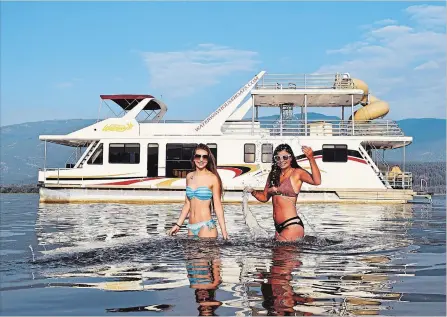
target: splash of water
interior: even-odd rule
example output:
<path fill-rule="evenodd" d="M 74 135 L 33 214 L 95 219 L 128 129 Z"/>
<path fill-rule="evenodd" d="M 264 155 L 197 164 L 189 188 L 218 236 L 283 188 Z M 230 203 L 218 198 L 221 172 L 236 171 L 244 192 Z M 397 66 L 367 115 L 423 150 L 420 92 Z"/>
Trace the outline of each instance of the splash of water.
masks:
<path fill-rule="evenodd" d="M 243 205 L 242 209 L 244 220 L 249 229 L 250 234 L 256 239 L 259 238 L 268 238 L 269 236 L 268 232 L 263 228 L 261 227 L 253 214 L 250 210 L 248 206 L 248 200 L 249 196 L 248 192 L 244 189 L 242 196 L 243 194 Z"/>
<path fill-rule="evenodd" d="M 29 245 L 30 251 L 31 249 L 32 257 L 32 261 L 35 262 L 35 258 L 34 251 L 31 245 Z"/>

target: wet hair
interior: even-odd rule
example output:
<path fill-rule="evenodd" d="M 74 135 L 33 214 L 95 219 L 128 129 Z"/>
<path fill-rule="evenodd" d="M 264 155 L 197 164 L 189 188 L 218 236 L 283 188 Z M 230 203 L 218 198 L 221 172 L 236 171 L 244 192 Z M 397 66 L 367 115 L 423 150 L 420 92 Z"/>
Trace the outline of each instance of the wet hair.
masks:
<path fill-rule="evenodd" d="M 218 180 L 220 187 L 220 195 L 222 198 L 223 192 L 223 188 L 222 181 L 219 174 L 217 170 L 217 167 L 216 160 L 210 149 L 206 144 L 200 143 L 193 150 L 191 159 L 192 169 L 194 170 L 196 169 L 196 165 L 194 160 L 194 156 L 195 156 L 197 150 L 201 149 L 206 151 L 208 155 L 208 161 L 206 165 L 206 169 L 207 169 L 215 175 L 218 179 Z"/>
<path fill-rule="evenodd" d="M 284 143 L 285 144 L 281 144 L 276 147 L 273 153 L 272 160 L 272 167 L 270 172 L 269 175 L 270 182 L 269 183 L 269 187 L 274 187 L 272 186 L 278 187 L 280 182 L 280 177 L 281 169 L 274 160 L 274 156 L 278 155 L 278 153 L 284 150 L 292 156 L 291 159 L 291 167 L 294 168 L 301 168 L 298 164 L 295 156 L 292 149 L 289 145 Z"/>
<path fill-rule="evenodd" d="M 195 295 L 196 301 L 199 305 L 198 306 L 199 316 L 216 316 L 215 310 L 223 304 L 220 301 L 216 300 L 216 289 L 196 289 L 195 291 Z M 212 302 L 206 305 L 201 305 L 200 303 L 203 302 Z"/>

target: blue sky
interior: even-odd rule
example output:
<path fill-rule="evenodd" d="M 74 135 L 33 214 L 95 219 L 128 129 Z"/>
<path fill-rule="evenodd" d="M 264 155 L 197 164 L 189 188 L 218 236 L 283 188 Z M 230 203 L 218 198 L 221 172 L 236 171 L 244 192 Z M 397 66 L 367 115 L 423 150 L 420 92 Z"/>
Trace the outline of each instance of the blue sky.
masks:
<path fill-rule="evenodd" d="M 166 119 L 203 119 L 261 70 L 277 73 L 347 72 L 367 82 L 372 93 L 390 103 L 389 119 L 428 117 L 446 118 L 446 93 L 445 4 L 441 2 L 293 2 L 197 2 L 193 3 L 177 2 L 94 2 L 1 2 L 1 125 L 52 119 L 97 118 L 100 94 L 145 93 L 163 97 L 169 108 Z"/>

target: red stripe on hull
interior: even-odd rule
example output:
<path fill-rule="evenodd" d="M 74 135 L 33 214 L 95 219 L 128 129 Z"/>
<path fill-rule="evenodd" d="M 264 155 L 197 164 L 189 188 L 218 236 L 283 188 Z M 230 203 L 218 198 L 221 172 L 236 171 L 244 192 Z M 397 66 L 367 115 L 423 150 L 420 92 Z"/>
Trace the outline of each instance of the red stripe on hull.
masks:
<path fill-rule="evenodd" d="M 242 174 L 243 171 L 241 169 L 230 167 L 219 167 L 218 169 L 228 170 L 233 171 L 236 175 L 232 178 L 234 178 Z"/>
<path fill-rule="evenodd" d="M 307 158 L 302 158 L 304 159 L 297 160 L 297 162 L 300 162 L 308 160 Z M 322 155 L 318 155 L 313 157 L 316 159 L 322 158 Z"/>
<path fill-rule="evenodd" d="M 365 160 L 361 159 L 356 157 L 348 156 L 348 160 L 359 162 L 365 164 L 367 164 Z M 323 157 L 320 155 L 318 155 L 313 157 L 316 159 L 319 159 Z M 296 161 L 298 162 L 302 162 L 307 160 L 307 158 L 302 159 Z"/>
<path fill-rule="evenodd" d="M 152 178 L 136 179 L 129 180 L 123 181 L 114 182 L 108 183 L 104 183 L 100 185 L 129 185 L 150 180 L 159 179 L 163 177 L 150 177 Z"/>

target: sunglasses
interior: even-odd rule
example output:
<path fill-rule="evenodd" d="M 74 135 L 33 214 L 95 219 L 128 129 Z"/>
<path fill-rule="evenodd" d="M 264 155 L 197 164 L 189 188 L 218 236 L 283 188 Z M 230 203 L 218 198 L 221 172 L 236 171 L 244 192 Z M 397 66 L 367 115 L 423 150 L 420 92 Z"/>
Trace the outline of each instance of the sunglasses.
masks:
<path fill-rule="evenodd" d="M 276 162 L 280 161 L 282 157 L 282 161 L 283 159 L 284 161 L 289 159 L 293 156 L 289 154 L 290 155 L 284 155 L 282 156 L 276 155 L 273 157 Z"/>
<path fill-rule="evenodd" d="M 208 160 L 209 157 L 206 153 L 205 155 L 195 154 L 194 157 L 194 159 L 198 159 L 197 160 L 201 158 L 204 160 Z"/>

